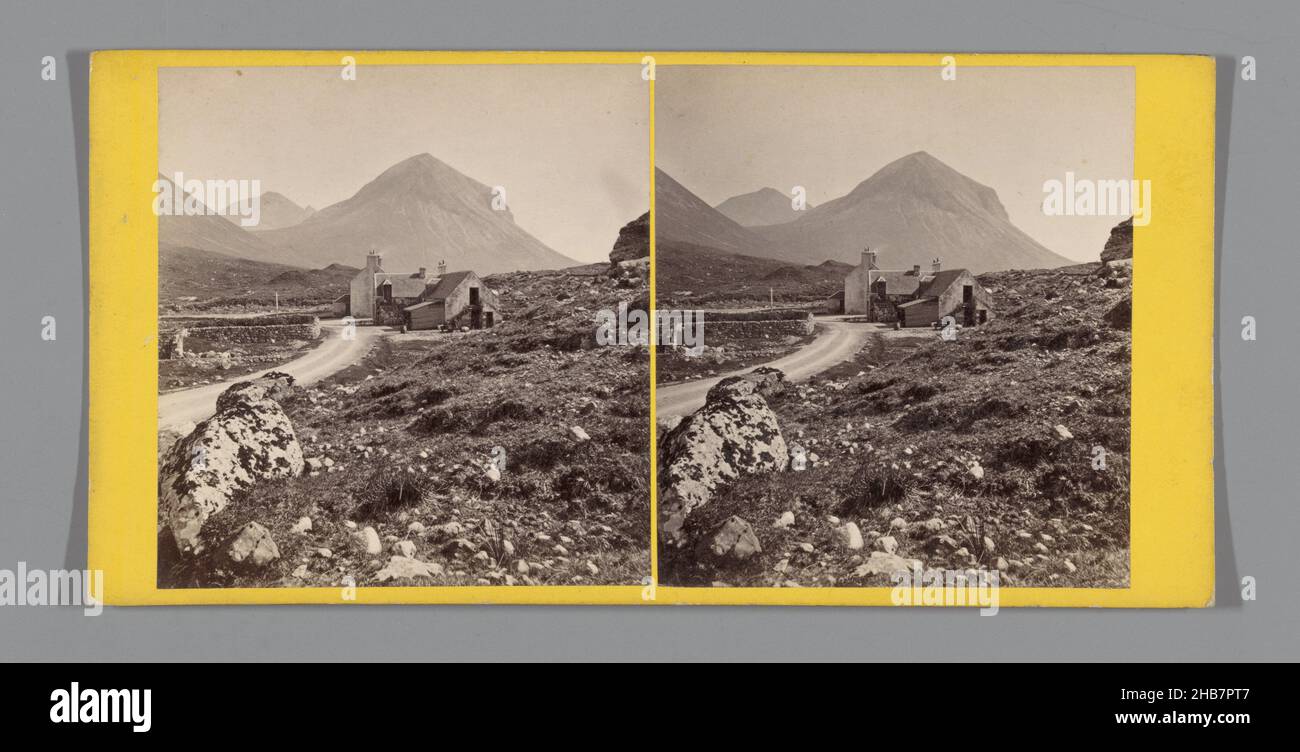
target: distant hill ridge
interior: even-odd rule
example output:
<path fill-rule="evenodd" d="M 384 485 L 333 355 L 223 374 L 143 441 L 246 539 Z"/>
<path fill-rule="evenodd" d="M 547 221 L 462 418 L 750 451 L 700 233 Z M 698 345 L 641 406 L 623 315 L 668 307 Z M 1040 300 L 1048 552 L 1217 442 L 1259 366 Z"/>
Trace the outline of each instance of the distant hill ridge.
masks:
<path fill-rule="evenodd" d="M 431 268 L 444 259 L 451 269 L 473 269 L 484 275 L 506 271 L 565 268 L 578 262 L 553 250 L 515 224 L 510 210 L 493 210 L 491 189 L 425 152 L 393 165 L 345 200 L 313 212 L 278 194 L 264 194 L 269 204 L 263 206 L 262 229 L 252 233 L 219 216 L 164 216 L 159 221 L 159 245 L 160 249 L 188 247 L 260 261 L 309 268 L 321 268 L 333 263 L 360 265 L 370 249 L 380 251 L 388 270 Z"/>
<path fill-rule="evenodd" d="M 1014 226 L 994 190 L 967 177 L 925 152 L 916 152 L 889 163 L 841 197 L 797 213 L 791 221 L 745 227 L 719 209 L 733 200 L 729 199 L 715 210 L 662 170 L 656 173 L 656 240 L 661 243 L 674 241 L 734 253 L 775 259 L 794 264 L 820 264 L 828 259 L 856 265 L 864 248 L 876 249 L 881 268 L 905 269 L 915 265 L 927 266 L 937 256 L 945 268 L 969 268 L 974 272 L 1017 268 L 1050 268 L 1074 263 L 1049 250 Z M 752 203 L 772 203 L 778 191 L 767 189 L 735 198 Z M 730 213 L 739 216 L 738 203 L 731 203 Z"/>

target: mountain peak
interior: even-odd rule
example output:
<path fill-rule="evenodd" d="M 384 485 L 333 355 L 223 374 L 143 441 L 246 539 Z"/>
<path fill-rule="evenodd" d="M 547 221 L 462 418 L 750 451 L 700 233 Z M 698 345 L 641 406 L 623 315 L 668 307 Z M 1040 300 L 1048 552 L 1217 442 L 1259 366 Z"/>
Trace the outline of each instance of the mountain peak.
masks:
<path fill-rule="evenodd" d="M 259 226 L 252 229 L 258 232 L 292 226 L 300 223 L 308 219 L 316 212 L 313 208 L 300 206 L 283 194 L 275 191 L 265 191 L 259 197 L 261 214 Z"/>
<path fill-rule="evenodd" d="M 917 151 L 890 162 L 855 187 L 848 195 L 824 206 L 839 205 L 841 209 L 857 202 L 876 200 L 883 196 L 910 196 L 917 201 L 945 211 L 956 212 L 972 209 L 991 214 L 1002 220 L 1008 220 L 1008 215 L 994 190 L 968 177 L 926 151 Z"/>
<path fill-rule="evenodd" d="M 455 170 L 426 151 L 407 158 L 400 161 L 385 170 L 377 177 L 375 181 L 382 179 L 386 176 L 394 176 L 412 174 L 423 174 L 445 170 Z"/>
<path fill-rule="evenodd" d="M 799 217 L 799 212 L 794 209 L 791 202 L 791 197 L 774 188 L 764 187 L 751 192 L 732 197 L 714 207 L 719 212 L 741 225 L 747 227 L 767 226 L 791 221 Z M 813 208 L 810 204 L 805 208 Z"/>
<path fill-rule="evenodd" d="M 1033 240 L 1013 225 L 995 190 L 966 176 L 928 152 L 916 151 L 886 164 L 844 196 L 811 209 L 789 224 L 755 228 L 755 232 L 772 247 L 781 249 L 783 257 L 813 261 L 828 258 L 855 263 L 863 246 L 888 250 L 887 268 L 905 268 L 940 256 L 946 268 L 968 268 L 977 273 L 994 269 L 1056 267 L 1068 262 Z"/>

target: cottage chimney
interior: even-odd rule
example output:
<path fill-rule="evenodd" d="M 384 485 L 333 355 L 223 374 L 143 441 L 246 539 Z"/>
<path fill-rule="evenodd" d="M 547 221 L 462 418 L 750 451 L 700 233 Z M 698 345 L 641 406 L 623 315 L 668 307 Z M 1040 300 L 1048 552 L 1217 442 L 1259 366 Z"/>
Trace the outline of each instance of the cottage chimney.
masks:
<path fill-rule="evenodd" d="M 920 276 L 920 265 L 914 265 L 912 271 L 913 276 Z"/>
<path fill-rule="evenodd" d="M 932 260 L 932 272 L 937 273 L 941 271 L 941 263 L 940 258 L 937 257 Z"/>
<path fill-rule="evenodd" d="M 440 278 L 446 275 L 447 271 L 447 265 L 445 260 L 440 260 L 437 266 L 437 273 Z"/>
<path fill-rule="evenodd" d="M 366 264 L 365 269 L 373 273 L 378 271 L 381 267 L 381 262 L 382 258 L 377 251 L 371 250 L 366 257 Z"/>
<path fill-rule="evenodd" d="M 870 270 L 878 269 L 877 262 L 877 253 L 869 248 L 866 248 L 861 253 L 861 264 L 863 268 Z"/>
<path fill-rule="evenodd" d="M 420 267 L 418 271 L 417 277 L 421 279 L 426 278 L 426 267 Z"/>

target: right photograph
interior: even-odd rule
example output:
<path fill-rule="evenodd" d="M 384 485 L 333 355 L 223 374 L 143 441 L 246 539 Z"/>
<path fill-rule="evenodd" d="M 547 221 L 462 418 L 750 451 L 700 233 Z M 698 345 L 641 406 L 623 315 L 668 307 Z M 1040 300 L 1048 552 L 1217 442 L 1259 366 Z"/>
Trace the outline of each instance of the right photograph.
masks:
<path fill-rule="evenodd" d="M 940 64 L 931 67 L 668 65 L 658 67 L 655 94 L 655 260 L 657 321 L 672 330 L 656 351 L 658 571 L 662 585 L 695 587 L 878 587 L 894 585 L 900 572 L 941 571 L 956 579 L 990 577 L 1003 587 L 1129 588 L 1133 228 L 1151 221 L 1150 183 L 1135 179 L 1135 79 L 1132 67 L 983 67 Z"/>

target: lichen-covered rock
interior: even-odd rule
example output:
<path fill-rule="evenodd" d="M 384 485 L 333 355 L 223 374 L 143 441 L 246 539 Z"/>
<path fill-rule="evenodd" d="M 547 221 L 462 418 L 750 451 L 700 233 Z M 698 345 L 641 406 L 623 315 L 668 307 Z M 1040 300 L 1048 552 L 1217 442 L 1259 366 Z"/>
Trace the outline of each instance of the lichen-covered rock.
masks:
<path fill-rule="evenodd" d="M 682 526 L 691 510 L 709 502 L 720 485 L 748 474 L 785 470 L 789 462 L 788 449 L 775 415 L 760 392 L 762 388 L 784 380 L 783 374 L 778 378 L 770 372 L 753 377 L 731 377 L 720 382 L 708 392 L 705 405 L 664 436 L 661 452 L 661 532 L 669 542 L 680 544 Z"/>
<path fill-rule="evenodd" d="M 286 393 L 293 378 L 282 374 L 270 374 L 265 378 L 233 385 L 218 398 L 216 414 L 199 424 L 190 434 L 173 445 L 159 472 L 159 504 L 164 523 L 170 530 L 180 551 L 188 555 L 202 550 L 199 538 L 203 526 L 210 516 L 226 507 L 235 495 L 252 487 L 258 480 L 301 475 L 304 464 L 303 453 L 291 423 L 274 398 Z"/>
<path fill-rule="evenodd" d="M 753 382 L 758 393 L 766 400 L 779 396 L 784 392 L 786 384 L 784 372 L 779 369 L 763 366 L 737 378 Z"/>
<path fill-rule="evenodd" d="M 257 379 L 236 383 L 223 392 L 217 399 L 216 410 L 218 414 L 244 404 L 255 403 L 265 400 L 279 401 L 290 394 L 294 381 L 293 376 L 280 372 L 272 371 Z"/>

